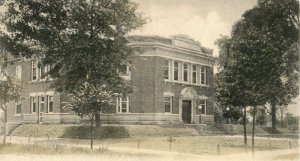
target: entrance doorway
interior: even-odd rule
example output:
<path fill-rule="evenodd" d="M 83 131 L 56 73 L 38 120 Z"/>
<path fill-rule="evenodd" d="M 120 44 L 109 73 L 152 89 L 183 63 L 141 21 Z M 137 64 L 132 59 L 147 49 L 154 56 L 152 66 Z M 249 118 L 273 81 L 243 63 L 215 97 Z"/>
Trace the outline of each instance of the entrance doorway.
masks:
<path fill-rule="evenodd" d="M 183 123 L 188 124 L 192 123 L 191 122 L 191 101 L 189 100 L 183 100 L 182 103 L 182 119 Z"/>

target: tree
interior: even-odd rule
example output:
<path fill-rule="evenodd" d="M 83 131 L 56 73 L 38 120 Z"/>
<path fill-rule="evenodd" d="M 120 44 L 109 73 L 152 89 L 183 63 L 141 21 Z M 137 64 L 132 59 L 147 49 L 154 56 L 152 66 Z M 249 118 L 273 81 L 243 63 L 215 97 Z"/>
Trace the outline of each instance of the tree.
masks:
<path fill-rule="evenodd" d="M 2 17 L 2 21 L 7 30 L 0 33 L 0 42 L 4 49 L 16 55 L 27 56 L 41 52 L 45 57 L 41 64 L 52 64 L 53 66 L 50 71 L 50 74 L 54 79 L 52 87 L 59 91 L 70 93 L 79 86 L 88 81 L 95 86 L 98 85 L 105 85 L 116 93 L 120 93 L 124 94 L 132 92 L 128 82 L 121 78 L 118 72 L 123 66 L 128 64 L 133 56 L 134 51 L 131 47 L 127 45 L 126 34 L 135 29 L 141 26 L 144 22 L 140 14 L 136 12 L 137 5 L 129 0 L 80 0 L 76 1 L 70 0 L 57 0 L 53 1 L 45 0 L 11 0 L 4 3 L 8 9 Z M 95 117 L 100 121 L 100 112 Z"/>
<path fill-rule="evenodd" d="M 243 113 L 241 109 L 242 108 L 236 107 L 225 107 L 221 110 L 223 110 L 223 114 L 224 118 L 228 120 L 229 122 L 227 123 L 234 123 L 234 124 L 238 122 L 239 119 L 243 117 Z"/>
<path fill-rule="evenodd" d="M 286 113 L 285 120 L 286 121 L 284 121 L 287 126 L 287 128 L 293 132 L 299 133 L 299 116 L 297 117 L 290 113 Z"/>
<path fill-rule="evenodd" d="M 244 138 L 244 144 L 247 151 L 247 137 L 246 126 L 247 114 L 246 109 L 247 105 L 246 100 L 247 102 L 247 96 L 245 93 L 245 78 L 243 78 L 243 74 L 239 74 L 238 69 L 243 67 L 237 67 L 241 65 L 237 60 L 235 51 L 233 48 L 235 44 L 232 38 L 226 37 L 222 37 L 215 42 L 219 47 L 220 50 L 218 62 L 218 68 L 220 72 L 216 74 L 216 78 L 214 79 L 215 95 L 216 101 L 224 108 L 233 106 L 234 107 L 238 107 L 243 109 L 243 116 Z"/>
<path fill-rule="evenodd" d="M 92 150 L 93 148 L 93 123 L 96 115 L 101 111 L 104 106 L 109 105 L 109 104 L 112 100 L 112 95 L 113 97 L 112 91 L 111 91 L 106 87 L 108 86 L 103 85 L 93 86 L 95 85 L 88 83 L 90 82 L 84 82 L 80 87 L 75 89 L 72 94 L 69 94 L 68 97 L 69 101 L 65 102 L 64 108 L 68 111 L 74 112 L 74 113 L 82 118 L 86 116 L 89 118 L 91 124 L 90 125 L 91 130 L 90 131 L 91 142 L 90 144 Z"/>
<path fill-rule="evenodd" d="M 273 115 L 273 111 L 276 111 L 276 104 L 285 104 L 290 102 L 292 98 L 299 94 L 297 85 L 298 79 L 298 65 L 299 57 L 297 57 L 298 45 L 298 12 L 299 4 L 295 1 L 285 1 L 281 4 L 282 1 L 276 0 L 259 0 L 257 6 L 250 10 L 246 11 L 241 20 L 234 25 L 231 37 L 221 41 L 221 47 L 225 46 L 224 50 L 220 51 L 226 51 L 225 57 L 222 55 L 224 70 L 220 75 L 222 79 L 220 84 L 225 84 L 223 91 L 220 96 L 225 98 L 231 104 L 241 103 L 245 106 L 249 106 L 253 107 L 253 119 L 256 116 L 257 107 L 270 102 L 272 106 L 272 118 L 277 118 Z M 254 140 L 255 118 L 253 120 L 252 143 L 252 150 L 254 153 Z M 273 129 L 276 122 L 273 120 Z"/>
<path fill-rule="evenodd" d="M 298 57 L 299 49 L 299 3 L 295 0 L 259 0 L 257 6 L 252 9 L 247 11 L 243 16 L 244 20 L 248 25 L 253 27 L 254 31 L 258 33 L 261 39 L 260 44 L 256 44 L 257 51 L 262 55 L 261 59 L 265 61 L 265 67 L 263 68 L 265 71 L 264 76 L 268 81 L 265 89 L 265 93 L 268 97 L 268 101 L 271 105 L 272 129 L 276 132 L 276 105 L 286 105 L 291 102 L 292 98 L 296 97 L 299 93 L 298 85 L 299 81 L 299 55 Z"/>
<path fill-rule="evenodd" d="M 5 53 L 1 53 L 0 56 L 0 107 L 1 109 L 4 113 L 4 134 L 3 143 L 6 143 L 6 132 L 7 126 L 6 128 L 7 120 L 7 112 L 8 108 L 7 104 L 12 101 L 16 101 L 20 99 L 20 95 L 22 90 L 22 83 L 18 80 L 14 79 L 14 77 L 9 74 L 5 69 L 7 62 L 8 61 L 7 56 Z"/>
<path fill-rule="evenodd" d="M 260 108 L 258 111 L 257 117 L 258 116 L 256 119 L 256 121 L 260 126 L 264 126 L 267 122 L 267 114 L 265 109 L 264 108 Z"/>

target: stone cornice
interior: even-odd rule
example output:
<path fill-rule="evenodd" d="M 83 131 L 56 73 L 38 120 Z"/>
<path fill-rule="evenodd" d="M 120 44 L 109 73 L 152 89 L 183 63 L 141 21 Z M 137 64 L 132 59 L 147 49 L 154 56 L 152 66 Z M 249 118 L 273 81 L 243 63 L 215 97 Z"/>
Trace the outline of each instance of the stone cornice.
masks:
<path fill-rule="evenodd" d="M 172 45 L 165 44 L 157 42 L 133 42 L 128 44 L 134 48 L 145 48 L 149 47 L 154 48 L 158 48 L 172 51 L 179 52 L 185 54 L 199 57 L 209 59 L 212 61 L 216 61 L 214 60 L 218 59 L 210 54 L 206 54 L 202 52 L 185 48 Z"/>

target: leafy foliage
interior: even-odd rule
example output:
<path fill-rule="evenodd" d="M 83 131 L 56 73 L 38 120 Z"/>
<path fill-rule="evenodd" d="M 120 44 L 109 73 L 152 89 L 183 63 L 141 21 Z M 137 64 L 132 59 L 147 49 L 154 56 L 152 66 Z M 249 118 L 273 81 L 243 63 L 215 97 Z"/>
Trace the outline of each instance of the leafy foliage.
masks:
<path fill-rule="evenodd" d="M 267 102 L 273 102 L 280 105 L 290 103 L 292 98 L 296 97 L 299 92 L 297 83 L 299 82 L 299 49 L 298 38 L 299 32 L 299 4 L 294 0 L 289 1 L 271 0 L 259 0 L 257 6 L 245 12 L 242 18 L 234 25 L 231 37 L 224 37 L 216 41 L 220 48 L 219 72 L 216 77 L 216 99 L 223 105 L 242 106 L 256 106 L 263 105 Z"/>
<path fill-rule="evenodd" d="M 19 99 L 20 99 L 20 97 L 23 85 L 21 81 L 14 79 L 5 69 L 7 62 L 7 56 L 5 53 L 1 53 L 0 56 L 0 105 L 1 109 L 5 112 L 7 108 L 7 103 L 9 103 L 11 101 L 15 101 Z"/>
<path fill-rule="evenodd" d="M 284 122 L 287 126 L 290 131 L 294 132 L 299 133 L 299 115 L 298 117 L 296 116 L 292 116 L 294 115 L 290 113 L 286 113 L 286 115 L 284 121 Z"/>
<path fill-rule="evenodd" d="M 101 111 L 103 107 L 104 106 L 108 105 L 112 100 L 112 92 L 108 90 L 106 86 L 102 85 L 103 86 L 95 86 L 87 82 L 86 82 L 78 88 L 71 94 L 68 95 L 69 100 L 68 102 L 64 102 L 64 107 L 66 110 L 76 112 L 74 113 L 81 117 L 87 116 L 91 119 L 93 119 L 95 115 Z"/>
<path fill-rule="evenodd" d="M 21 56 L 30 57 L 35 54 L 42 53 L 45 57 L 42 64 L 52 64 L 53 66 L 50 71 L 51 78 L 54 78 L 52 85 L 56 90 L 71 93 L 71 100 L 67 107 L 72 110 L 78 115 L 82 117 L 86 115 L 90 117 L 91 121 L 91 149 L 92 147 L 92 131 L 94 116 L 98 118 L 102 107 L 110 102 L 111 96 L 111 92 L 121 93 L 125 95 L 132 92 L 132 89 L 127 81 L 121 78 L 118 72 L 122 66 L 130 63 L 130 59 L 133 55 L 134 51 L 131 47 L 127 45 L 126 34 L 131 31 L 141 26 L 144 22 L 140 14 L 136 12 L 137 5 L 129 0 L 80 0 L 76 1 L 72 0 L 9 0 L 4 3 L 8 10 L 1 16 L 1 20 L 7 30 L 0 31 L 0 45 L 7 51 L 11 53 L 15 56 Z"/>
<path fill-rule="evenodd" d="M 128 82 L 119 77 L 118 70 L 123 64 L 127 64 L 133 55 L 133 49 L 127 45 L 127 41 L 125 35 L 129 32 L 141 26 L 144 22 L 140 14 L 136 12 L 137 5 L 129 0 L 80 0 L 76 1 L 70 0 L 57 0 L 53 1 L 47 0 L 11 0 L 4 3 L 8 8 L 1 20 L 6 27 L 6 31 L 1 31 L 0 36 L 0 42 L 4 49 L 16 56 L 24 56 L 29 57 L 34 54 L 38 53 L 42 53 L 46 56 L 43 60 L 45 64 L 53 64 L 50 74 L 54 79 L 53 87 L 60 91 L 71 91 L 76 87 L 86 82 L 88 74 L 90 83 L 95 84 L 105 84 L 117 93 L 125 89 L 124 93 L 132 91 L 128 88 Z"/>

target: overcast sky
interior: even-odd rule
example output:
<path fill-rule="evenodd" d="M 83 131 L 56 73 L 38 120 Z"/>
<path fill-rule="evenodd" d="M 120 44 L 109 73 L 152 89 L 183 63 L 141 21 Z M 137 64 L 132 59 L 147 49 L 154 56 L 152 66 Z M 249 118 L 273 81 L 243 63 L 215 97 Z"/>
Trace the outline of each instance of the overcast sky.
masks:
<path fill-rule="evenodd" d="M 216 39 L 220 38 L 220 35 L 230 35 L 232 26 L 242 15 L 245 11 L 252 8 L 256 4 L 256 0 L 132 0 L 139 4 L 138 11 L 144 13 L 144 17 L 148 18 L 147 22 L 141 29 L 134 32 L 131 34 L 148 35 L 155 35 L 167 37 L 177 34 L 185 34 L 200 42 L 203 46 L 214 49 L 214 55 L 218 55 L 217 48 L 214 44 Z"/>
<path fill-rule="evenodd" d="M 140 29 L 131 34 L 146 35 L 156 35 L 166 37 L 177 34 L 185 34 L 198 41 L 204 46 L 214 50 L 214 56 L 218 56 L 218 47 L 213 43 L 222 35 L 226 35 L 230 36 L 232 25 L 241 18 L 242 14 L 247 10 L 253 8 L 256 4 L 256 0 L 132 0 L 139 4 L 138 11 L 144 13 L 144 17 L 148 18 L 147 23 Z M 289 105 L 289 112 L 291 112 L 295 115 L 299 115 L 300 96 L 295 99 L 296 104 Z"/>

